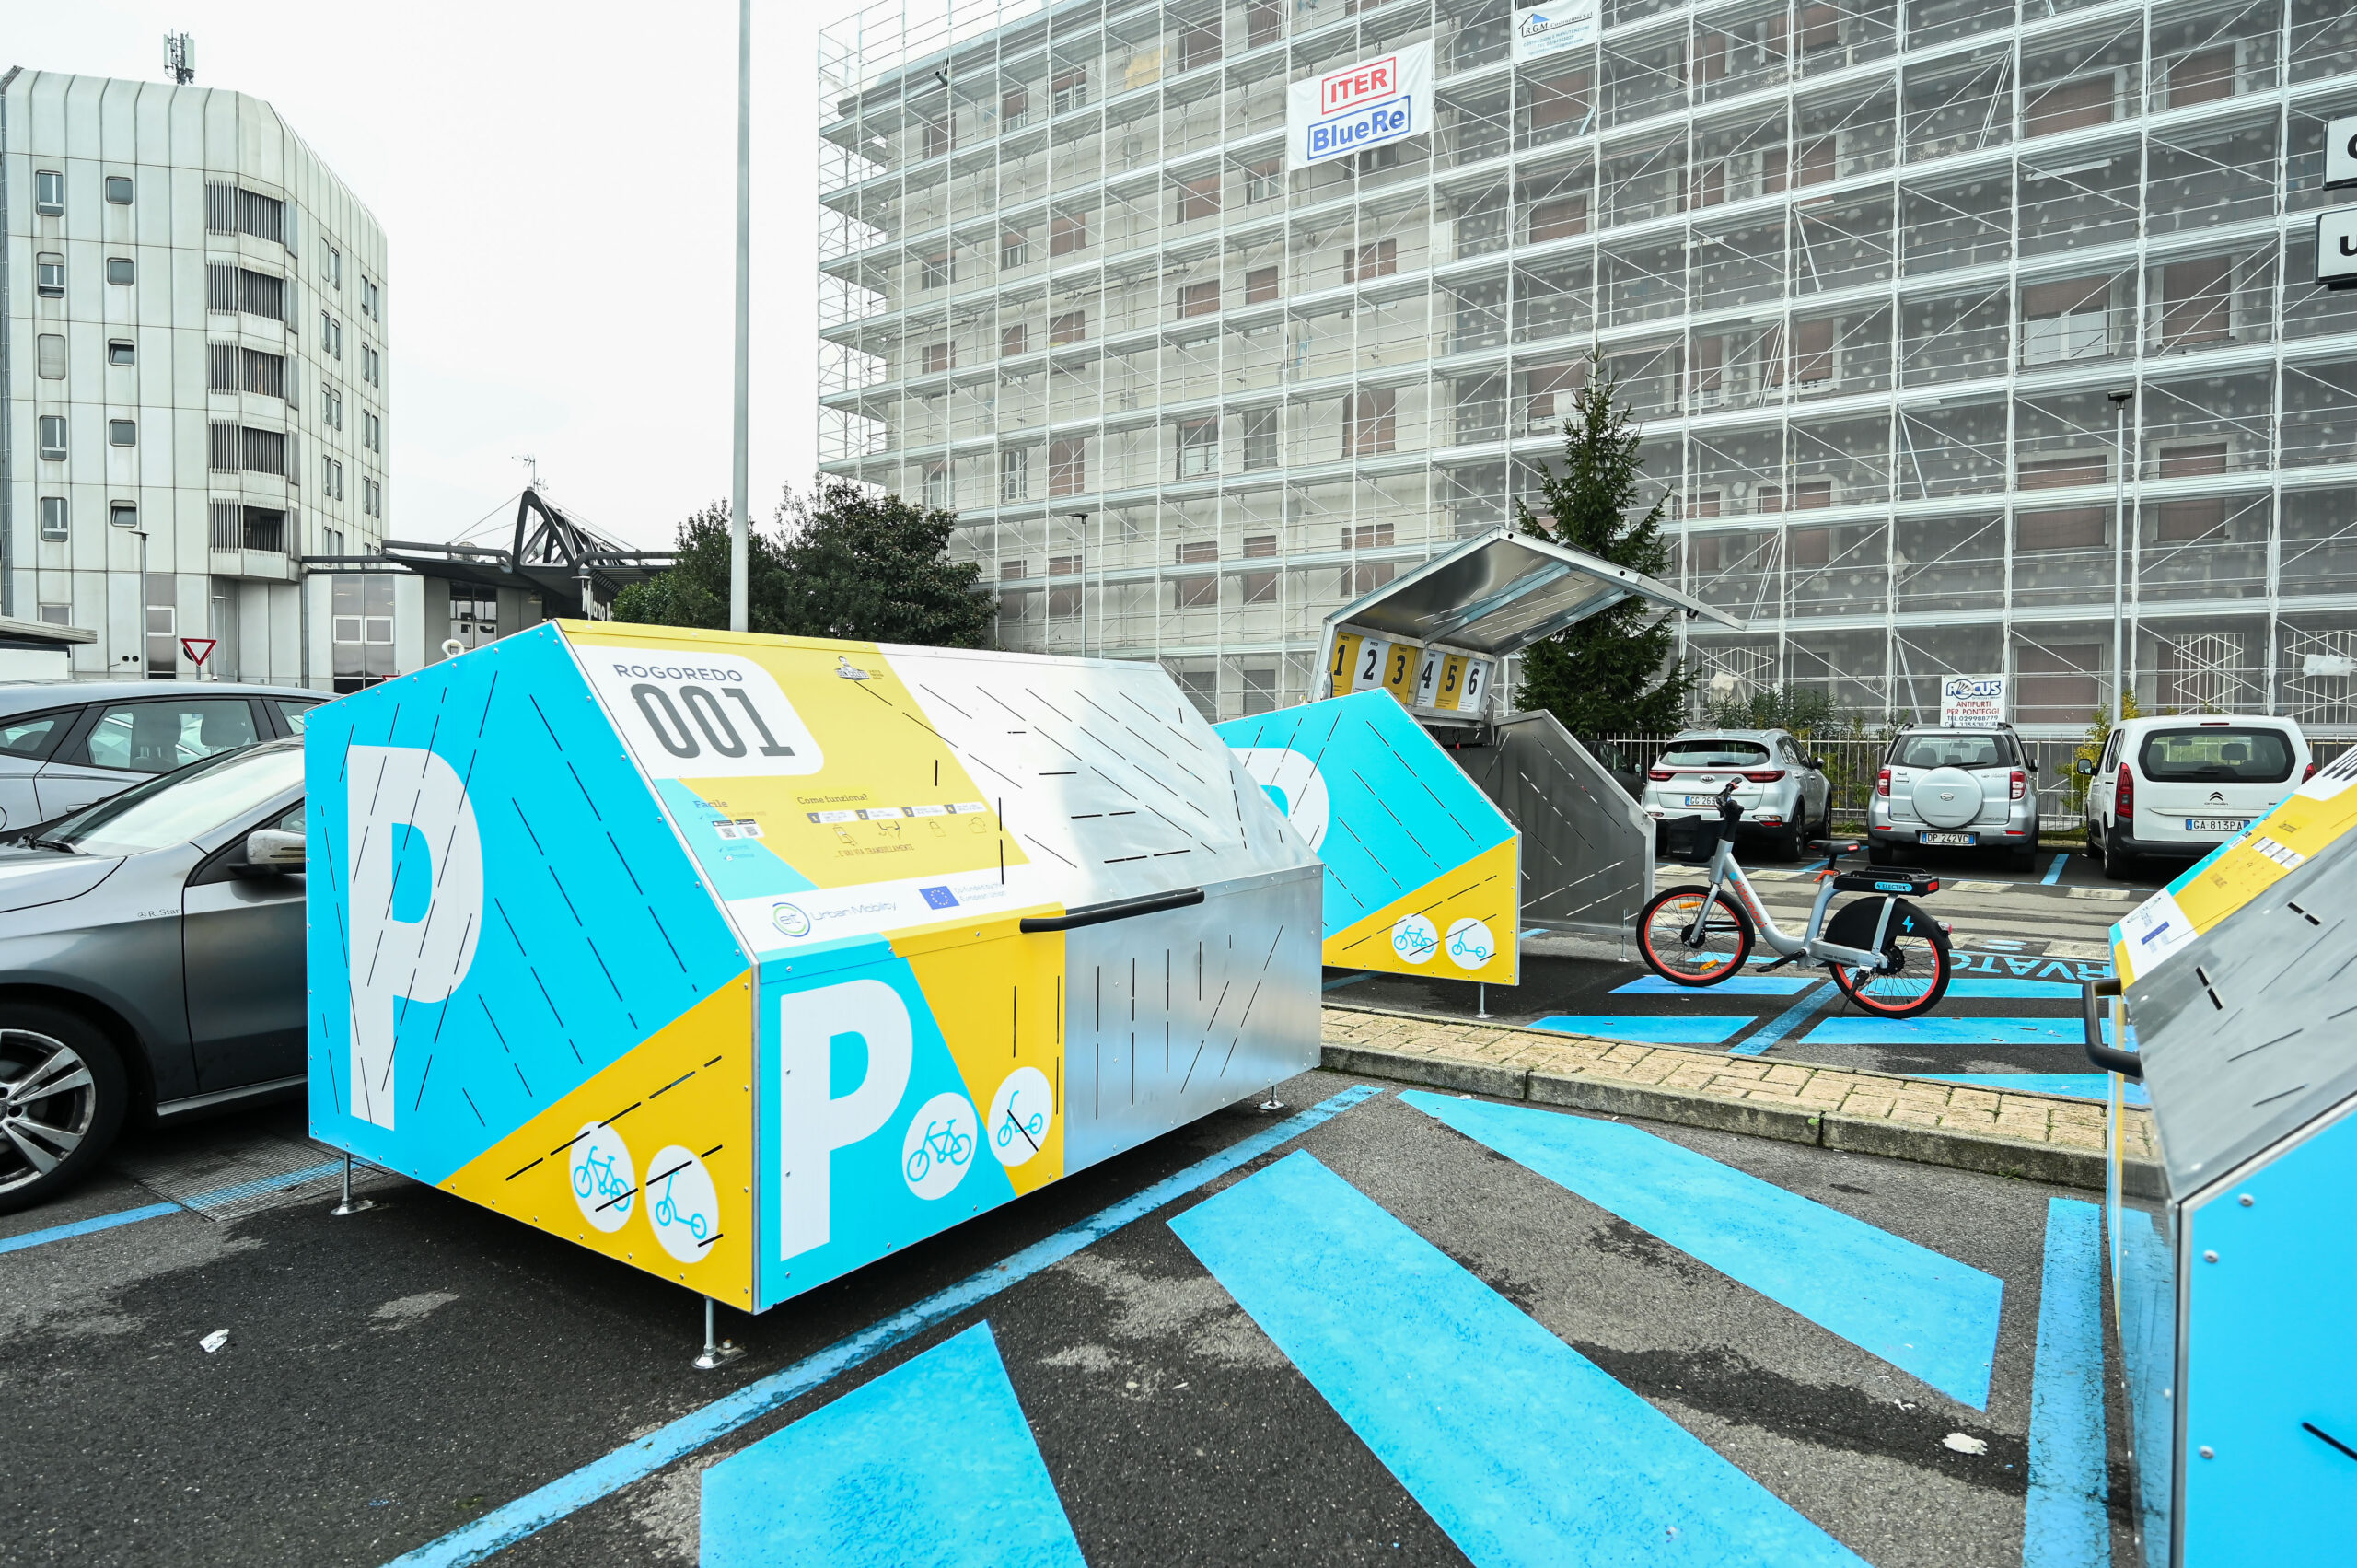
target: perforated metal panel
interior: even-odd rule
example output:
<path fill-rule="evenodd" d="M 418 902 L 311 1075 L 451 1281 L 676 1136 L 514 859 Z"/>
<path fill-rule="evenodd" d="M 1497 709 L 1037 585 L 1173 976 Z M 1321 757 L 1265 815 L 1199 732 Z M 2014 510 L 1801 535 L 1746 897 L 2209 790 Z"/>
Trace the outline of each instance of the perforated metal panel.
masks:
<path fill-rule="evenodd" d="M 1451 748 L 1452 757 L 1518 828 L 1522 837 L 1522 924 L 1554 931 L 1620 937 L 1633 930 L 1638 915 L 1653 893 L 1653 834 L 1650 820 L 1598 761 L 1548 712 L 1510 714 L 1493 728 L 1488 744 Z"/>

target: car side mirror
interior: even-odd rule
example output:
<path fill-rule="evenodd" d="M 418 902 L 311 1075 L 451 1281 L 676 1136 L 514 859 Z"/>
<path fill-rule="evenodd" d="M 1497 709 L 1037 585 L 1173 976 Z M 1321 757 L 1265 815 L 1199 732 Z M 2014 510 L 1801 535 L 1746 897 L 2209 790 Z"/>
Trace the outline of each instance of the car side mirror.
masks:
<path fill-rule="evenodd" d="M 2025 768 L 2027 772 L 2034 774 L 2039 771 L 2039 765 L 2035 760 L 2025 760 Z"/>
<path fill-rule="evenodd" d="M 2076 764 L 2076 771 L 2079 775 L 2091 777 L 2096 772 L 2095 762 L 2081 759 Z"/>
<path fill-rule="evenodd" d="M 306 867 L 306 841 L 304 835 L 281 830 L 264 829 L 249 833 L 246 842 L 248 865 L 256 871 L 286 874 L 302 873 Z"/>
<path fill-rule="evenodd" d="M 1804 765 L 1811 770 L 1821 771 L 1827 766 L 1825 758 L 1813 756 L 1805 760 Z"/>

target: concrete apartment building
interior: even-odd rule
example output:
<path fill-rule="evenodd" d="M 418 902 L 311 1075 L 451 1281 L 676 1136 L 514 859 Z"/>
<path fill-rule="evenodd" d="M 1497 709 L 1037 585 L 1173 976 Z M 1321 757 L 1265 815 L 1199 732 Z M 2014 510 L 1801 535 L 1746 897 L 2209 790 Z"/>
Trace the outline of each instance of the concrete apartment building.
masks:
<path fill-rule="evenodd" d="M 265 102 L 232 90 L 12 69 L 0 75 L 0 206 L 6 213 L 0 292 L 0 616 L 95 633 L 70 645 L 74 675 L 196 679 L 180 638 L 216 638 L 203 678 L 327 685 L 335 675 L 392 674 L 393 582 L 303 576 L 302 555 L 363 553 L 384 537 L 388 504 L 385 238 L 372 215 Z"/>
<path fill-rule="evenodd" d="M 1507 520 L 1595 353 L 1644 421 L 1647 466 L 1677 524 L 1680 584 L 1749 621 L 1745 634 L 1690 629 L 1686 656 L 1718 683 L 1816 682 L 1848 707 L 1936 712 L 1942 676 L 2009 672 L 2023 725 L 2074 728 L 2112 694 L 2115 591 L 2127 676 L 2145 703 L 2272 710 L 2326 728 L 2357 722 L 2357 297 L 2311 286 L 2317 210 L 2357 194 L 2322 190 L 2322 126 L 2357 110 L 2357 15 L 2341 0 L 1750 0 L 1512 9 L 1498 0 L 1087 0 L 873 6 L 822 37 L 822 459 L 828 468 L 959 509 L 958 547 L 1000 589 L 1007 646 L 1162 659 L 1221 716 L 1311 696 L 1320 618 L 1455 540 Z M 1288 156 L 1287 89 L 1362 63 L 1410 57 L 1431 51 L 1419 134 L 1303 167 Z"/>

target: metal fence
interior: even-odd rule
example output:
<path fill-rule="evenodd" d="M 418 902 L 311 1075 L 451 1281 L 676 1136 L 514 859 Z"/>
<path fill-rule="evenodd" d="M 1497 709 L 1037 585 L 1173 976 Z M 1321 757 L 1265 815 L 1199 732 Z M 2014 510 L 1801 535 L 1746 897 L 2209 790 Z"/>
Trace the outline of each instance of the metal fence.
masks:
<path fill-rule="evenodd" d="M 1862 830 L 1888 738 L 1871 736 L 1803 738 L 1804 752 L 1822 758 L 1832 790 L 1832 817 L 1836 827 Z M 2026 752 L 2036 766 L 2033 781 L 2039 803 L 2042 833 L 2077 832 L 2083 822 L 2073 788 L 2080 738 L 2019 737 Z M 1674 738 L 1667 735 L 1607 735 L 1588 743 L 1593 749 L 1599 742 L 1616 750 L 1620 763 L 1643 774 Z M 2351 738 L 2310 737 L 2315 763 L 2321 767 L 2357 744 Z"/>

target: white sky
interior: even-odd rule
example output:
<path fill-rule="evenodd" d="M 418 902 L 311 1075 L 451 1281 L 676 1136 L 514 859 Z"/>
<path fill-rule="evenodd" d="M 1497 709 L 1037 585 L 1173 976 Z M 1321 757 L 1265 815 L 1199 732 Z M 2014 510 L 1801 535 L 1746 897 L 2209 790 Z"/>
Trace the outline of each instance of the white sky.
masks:
<path fill-rule="evenodd" d="M 646 547 L 668 544 L 679 517 L 730 490 L 737 12 L 731 0 L 628 5 L 507 0 L 0 0 L 0 64 L 160 81 L 165 32 L 193 34 L 197 81 L 264 98 L 374 212 L 389 237 L 390 535 L 422 540 L 447 540 L 496 509 L 501 538 L 531 452 L 551 496 L 607 535 Z M 856 0 L 756 0 L 750 497 L 754 518 L 767 521 L 784 485 L 807 486 L 816 457 L 816 34 Z"/>

